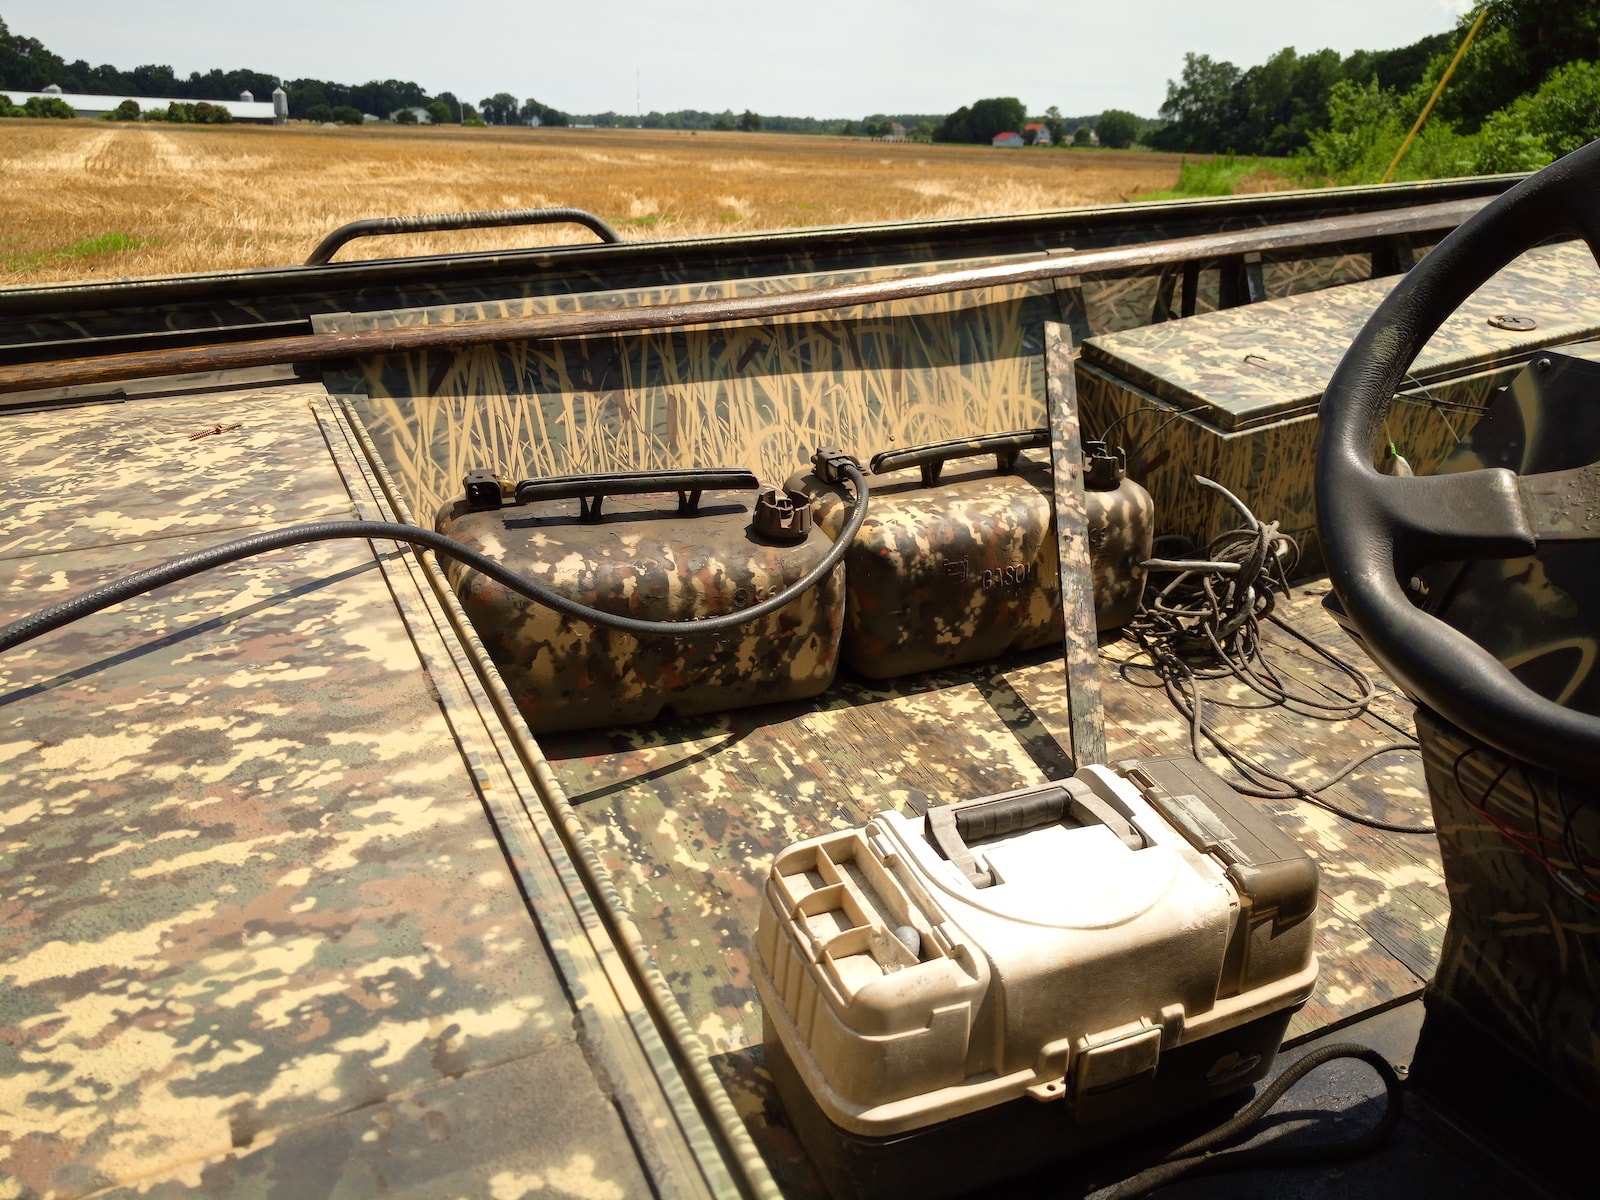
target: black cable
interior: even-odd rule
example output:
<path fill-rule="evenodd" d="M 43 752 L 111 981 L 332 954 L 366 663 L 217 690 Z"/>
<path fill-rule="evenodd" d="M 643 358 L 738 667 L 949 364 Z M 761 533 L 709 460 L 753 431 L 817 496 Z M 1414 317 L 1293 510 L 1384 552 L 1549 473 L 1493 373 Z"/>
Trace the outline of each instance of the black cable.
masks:
<path fill-rule="evenodd" d="M 1600 881 L 1591 873 L 1585 856 L 1578 847 L 1575 820 L 1581 807 L 1581 802 L 1569 809 L 1563 793 L 1562 778 L 1559 774 L 1555 777 L 1557 806 L 1563 816 L 1562 841 L 1575 870 L 1583 879 L 1585 887 L 1593 893 L 1600 894 Z"/>
<path fill-rule="evenodd" d="M 305 543 L 351 538 L 392 540 L 427 548 L 456 559 L 530 600 L 587 623 L 639 636 L 707 636 L 756 620 L 789 604 L 828 574 L 844 556 L 867 513 L 868 485 L 860 470 L 848 463 L 840 468 L 856 490 L 856 501 L 847 523 L 822 560 L 798 581 L 764 601 L 735 612 L 678 621 L 649 621 L 605 612 L 579 603 L 509 570 L 500 563 L 447 536 L 417 526 L 388 522 L 357 520 L 322 522 L 267 531 L 191 554 L 134 573 L 0 627 L 0 653 L 132 597 L 225 564 L 268 551 Z"/>
<path fill-rule="evenodd" d="M 1190 723 L 1191 752 L 1197 761 L 1203 761 L 1202 735 L 1234 769 L 1242 780 L 1232 785 L 1243 794 L 1265 799 L 1306 801 L 1351 822 L 1385 831 L 1406 834 L 1428 834 L 1437 832 L 1432 825 L 1405 825 L 1386 821 L 1339 805 L 1322 794 L 1377 757 L 1397 751 L 1415 752 L 1419 747 L 1415 741 L 1393 742 L 1370 748 L 1338 768 L 1315 787 L 1309 787 L 1273 771 L 1244 754 L 1206 723 L 1201 716 L 1201 699 L 1194 683 L 1195 675 L 1181 659 L 1174 659 L 1171 664 L 1174 669 L 1161 671 L 1162 682 L 1173 705 Z M 1185 677 L 1190 685 L 1187 691 L 1178 686 L 1175 674 Z M 1274 787 L 1264 784 L 1263 779 L 1280 786 Z"/>
<path fill-rule="evenodd" d="M 1127 451 L 1125 456 L 1128 461 L 1132 461 L 1138 453 L 1171 424 L 1185 416 L 1184 412 L 1180 411 L 1174 413 L 1165 421 L 1158 426 L 1132 449 Z"/>
<path fill-rule="evenodd" d="M 1226 531 L 1188 561 L 1175 555 L 1159 565 L 1175 572 L 1168 582 L 1142 599 L 1140 611 L 1125 633 L 1138 645 L 1176 710 L 1189 722 L 1192 754 L 1200 761 L 1208 742 L 1240 776 L 1237 791 L 1263 799 L 1308 801 L 1352 822 L 1395 833 L 1432 834 L 1433 826 L 1396 824 L 1349 809 L 1321 795 L 1380 755 L 1419 749 L 1411 738 L 1370 747 L 1312 787 L 1271 770 L 1236 748 L 1204 719 L 1199 680 L 1234 677 L 1270 702 L 1324 720 L 1354 719 L 1365 714 L 1379 692 L 1360 669 L 1275 615 L 1276 591 L 1288 592 L 1286 560 L 1299 553 L 1292 539 L 1278 533 L 1275 523 L 1261 523 L 1234 494 L 1211 480 L 1196 475 L 1197 482 L 1220 495 L 1243 518 L 1244 527 Z M 1355 696 L 1319 681 L 1307 685 L 1339 698 L 1333 703 L 1304 688 L 1292 689 L 1261 653 L 1260 626 L 1267 621 L 1291 635 L 1355 684 Z"/>
<path fill-rule="evenodd" d="M 1339 1043 L 1312 1050 L 1287 1068 L 1246 1107 L 1224 1124 L 1167 1154 L 1162 1162 L 1103 1192 L 1098 1200 L 1134 1200 L 1184 1177 L 1246 1168 L 1314 1165 L 1354 1160 L 1386 1144 L 1400 1124 L 1404 1113 L 1401 1081 L 1390 1063 L 1374 1049 L 1351 1043 Z M 1384 1085 L 1386 1104 L 1380 1120 L 1370 1129 L 1346 1141 L 1327 1144 L 1278 1145 L 1276 1141 L 1261 1146 L 1233 1149 L 1226 1148 L 1249 1135 L 1253 1127 L 1297 1081 L 1325 1063 L 1342 1058 L 1358 1059 L 1372 1067 Z"/>
<path fill-rule="evenodd" d="M 1159 407 L 1153 404 L 1142 404 L 1128 410 L 1114 420 L 1102 430 L 1098 440 L 1109 444 L 1111 434 L 1122 424 L 1130 418 L 1141 413 L 1154 413 L 1158 414 L 1170 412 L 1170 409 Z"/>

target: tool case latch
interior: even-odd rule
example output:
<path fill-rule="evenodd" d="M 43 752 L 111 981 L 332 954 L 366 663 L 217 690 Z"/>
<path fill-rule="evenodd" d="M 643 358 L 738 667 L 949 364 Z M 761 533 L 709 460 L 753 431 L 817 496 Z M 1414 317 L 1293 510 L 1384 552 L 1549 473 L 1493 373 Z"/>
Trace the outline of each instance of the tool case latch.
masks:
<path fill-rule="evenodd" d="M 1139 1106 L 1149 1094 L 1157 1072 L 1162 1030 L 1147 1019 L 1137 1021 L 1079 1039 L 1072 1072 L 1071 1117 L 1077 1123 L 1089 1123 L 1121 1117 Z"/>

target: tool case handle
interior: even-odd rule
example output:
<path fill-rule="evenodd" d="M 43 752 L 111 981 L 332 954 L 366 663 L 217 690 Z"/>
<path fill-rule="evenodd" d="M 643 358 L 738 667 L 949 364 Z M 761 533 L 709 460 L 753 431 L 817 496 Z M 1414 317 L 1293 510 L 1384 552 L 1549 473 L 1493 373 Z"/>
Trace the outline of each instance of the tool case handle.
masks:
<path fill-rule="evenodd" d="M 1043 427 L 952 440 L 880 452 L 869 461 L 871 473 L 878 474 L 914 466 L 920 467 L 924 486 L 931 486 L 937 483 L 945 463 L 949 460 L 993 454 L 996 458 L 996 469 L 999 474 L 1011 474 L 1021 450 L 1049 446 L 1050 440 L 1049 431 Z"/>
<path fill-rule="evenodd" d="M 760 484 L 754 473 L 745 469 L 723 468 L 691 468 L 652 471 L 596 473 L 525 480 L 516 485 L 515 496 L 517 504 L 577 498 L 580 502 L 581 520 L 600 521 L 603 497 L 614 495 L 634 495 L 675 492 L 678 496 L 680 514 L 694 515 L 704 490 L 759 490 Z"/>
<path fill-rule="evenodd" d="M 960 868 L 975 887 L 984 888 L 993 884 L 992 874 L 982 866 L 971 851 L 971 842 L 1048 826 L 1069 819 L 1080 825 L 1104 824 L 1131 850 L 1143 849 L 1145 839 L 1130 821 L 1082 783 L 1070 781 L 1001 796 L 928 808 L 925 817 L 925 831 L 939 853 Z"/>

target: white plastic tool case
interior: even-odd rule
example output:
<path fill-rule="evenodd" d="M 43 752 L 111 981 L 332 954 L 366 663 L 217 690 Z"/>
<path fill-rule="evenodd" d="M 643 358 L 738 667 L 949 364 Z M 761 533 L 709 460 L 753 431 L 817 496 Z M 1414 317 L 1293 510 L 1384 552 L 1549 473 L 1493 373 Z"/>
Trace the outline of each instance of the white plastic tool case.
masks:
<path fill-rule="evenodd" d="M 763 1005 L 766 1058 L 782 1101 L 829 1189 L 837 1196 L 947 1195 L 1014 1174 L 1237 1092 L 1268 1073 L 1290 1016 L 1309 997 L 1318 973 L 1312 947 L 1318 875 L 1313 861 L 1263 813 L 1193 759 L 1170 758 L 1082 769 L 1070 780 L 931 810 L 922 820 L 886 812 L 865 826 L 790 846 L 775 858 L 760 919 L 755 979 Z"/>

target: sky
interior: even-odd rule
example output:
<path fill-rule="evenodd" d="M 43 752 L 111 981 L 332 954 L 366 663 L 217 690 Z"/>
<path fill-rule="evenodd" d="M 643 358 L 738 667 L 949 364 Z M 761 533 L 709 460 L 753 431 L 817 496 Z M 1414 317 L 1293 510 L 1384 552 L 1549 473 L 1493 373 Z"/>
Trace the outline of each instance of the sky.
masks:
<path fill-rule="evenodd" d="M 1035 116 L 1053 103 L 1068 117 L 1119 108 L 1154 117 L 1188 50 L 1252 66 L 1282 48 L 1390 49 L 1451 28 L 1470 0 L 849 0 L 738 2 L 734 0 L 608 0 L 604 4 L 518 0 L 477 0 L 458 6 L 433 0 L 232 0 L 216 4 L 178 0 L 0 0 L 0 15 L 13 34 L 37 38 L 63 58 L 128 69 L 146 63 L 170 64 L 178 73 L 246 67 L 288 79 L 310 77 L 354 84 L 379 77 L 416 81 L 432 95 L 447 89 L 469 103 L 502 90 L 573 113 L 746 109 L 770 115 L 858 118 L 877 113 L 946 113 L 985 96 L 1017 96 Z"/>

